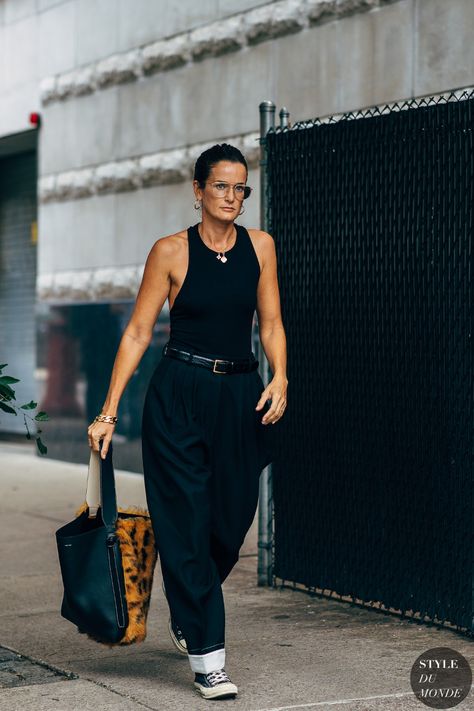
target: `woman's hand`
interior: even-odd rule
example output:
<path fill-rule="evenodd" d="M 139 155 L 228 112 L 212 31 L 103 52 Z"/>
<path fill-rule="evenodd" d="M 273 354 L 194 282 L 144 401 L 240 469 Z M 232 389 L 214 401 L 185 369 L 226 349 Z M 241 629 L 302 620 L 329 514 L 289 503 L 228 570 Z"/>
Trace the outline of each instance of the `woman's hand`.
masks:
<path fill-rule="evenodd" d="M 273 424 L 281 418 L 286 407 L 287 401 L 287 388 L 288 380 L 282 376 L 274 376 L 273 378 L 263 391 L 255 409 L 260 410 L 265 404 L 267 400 L 271 399 L 271 406 L 261 420 L 263 424 Z"/>
<path fill-rule="evenodd" d="M 100 452 L 103 459 L 105 459 L 115 426 L 115 424 L 97 421 L 90 424 L 87 431 L 88 433 L 89 446 L 94 450 Z M 99 441 L 103 439 L 102 449 L 99 451 Z"/>

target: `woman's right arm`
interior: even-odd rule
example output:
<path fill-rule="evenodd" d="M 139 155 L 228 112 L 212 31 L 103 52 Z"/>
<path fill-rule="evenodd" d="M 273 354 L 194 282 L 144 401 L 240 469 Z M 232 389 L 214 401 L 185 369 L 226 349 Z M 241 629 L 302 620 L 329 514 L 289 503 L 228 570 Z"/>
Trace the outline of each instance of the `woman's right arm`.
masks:
<path fill-rule="evenodd" d="M 141 283 L 131 317 L 122 335 L 113 366 L 108 392 L 101 412 L 105 414 L 116 415 L 120 399 L 129 381 L 151 341 L 154 326 L 169 293 L 170 283 L 170 258 L 172 254 L 172 247 L 167 239 L 158 239 L 151 249 L 147 258 Z M 101 454 L 105 458 L 115 425 L 98 421 L 88 426 L 88 445 L 99 452 L 99 441 L 103 440 Z"/>

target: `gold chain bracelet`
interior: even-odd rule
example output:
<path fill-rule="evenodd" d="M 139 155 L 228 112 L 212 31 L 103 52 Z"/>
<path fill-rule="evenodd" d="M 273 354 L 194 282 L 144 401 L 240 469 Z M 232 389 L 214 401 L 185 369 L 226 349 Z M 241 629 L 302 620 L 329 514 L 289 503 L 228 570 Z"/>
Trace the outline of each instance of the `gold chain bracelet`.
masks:
<path fill-rule="evenodd" d="M 112 424 L 115 424 L 118 420 L 117 416 L 110 415 L 106 415 L 101 413 L 100 415 L 96 416 L 93 422 L 98 422 L 96 421 L 104 422 Z"/>

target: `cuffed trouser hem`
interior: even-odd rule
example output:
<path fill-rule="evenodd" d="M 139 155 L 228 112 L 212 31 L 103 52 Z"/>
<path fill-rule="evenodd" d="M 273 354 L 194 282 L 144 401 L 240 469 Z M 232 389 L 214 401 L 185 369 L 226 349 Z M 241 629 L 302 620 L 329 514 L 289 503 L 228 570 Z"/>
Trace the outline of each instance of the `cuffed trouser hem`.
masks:
<path fill-rule="evenodd" d="M 221 669 L 225 667 L 225 648 L 221 648 L 205 654 L 188 654 L 188 657 L 192 671 L 200 673 L 207 673 Z"/>

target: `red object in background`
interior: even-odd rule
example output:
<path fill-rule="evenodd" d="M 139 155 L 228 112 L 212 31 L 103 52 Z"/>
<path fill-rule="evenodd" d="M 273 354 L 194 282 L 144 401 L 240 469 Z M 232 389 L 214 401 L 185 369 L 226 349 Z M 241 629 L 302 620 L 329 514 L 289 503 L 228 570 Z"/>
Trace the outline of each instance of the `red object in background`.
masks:
<path fill-rule="evenodd" d="M 40 114 L 37 112 L 31 112 L 29 116 L 29 119 L 30 123 L 38 127 L 39 127 L 40 123 Z"/>

